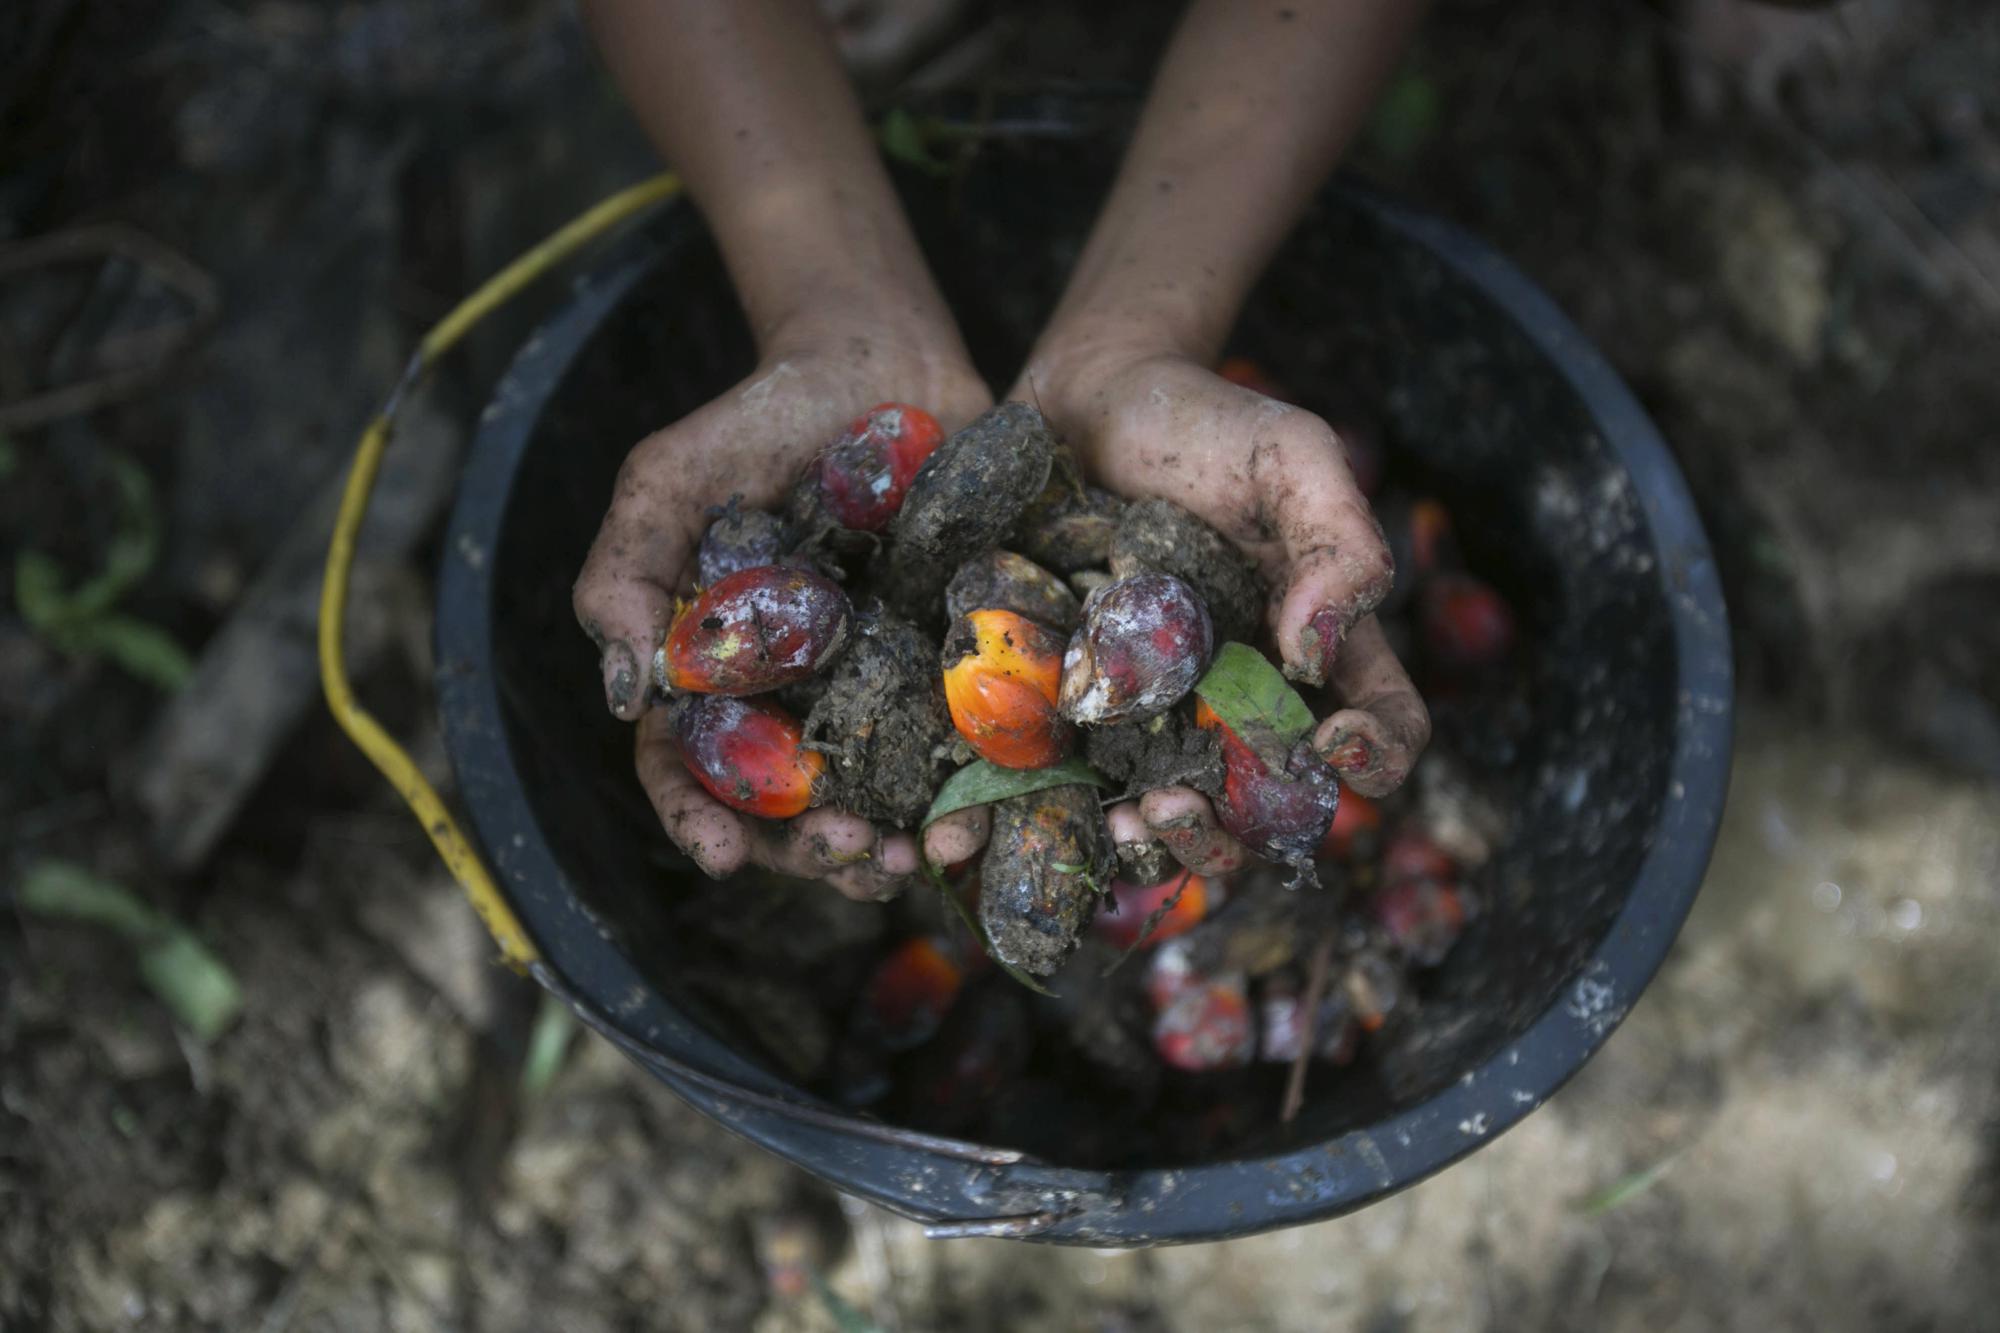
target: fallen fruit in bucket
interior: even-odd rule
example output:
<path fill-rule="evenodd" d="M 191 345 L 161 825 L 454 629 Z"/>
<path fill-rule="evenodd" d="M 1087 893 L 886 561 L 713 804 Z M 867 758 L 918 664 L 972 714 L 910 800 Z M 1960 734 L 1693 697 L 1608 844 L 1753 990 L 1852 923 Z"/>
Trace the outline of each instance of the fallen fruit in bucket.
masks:
<path fill-rule="evenodd" d="M 762 566 L 729 574 L 679 610 L 654 663 L 663 691 L 731 695 L 757 694 L 808 678 L 830 665 L 847 641 L 852 613 L 847 595 L 829 579 L 813 571 L 785 566 Z"/>
<path fill-rule="evenodd" d="M 1418 967 L 1436 966 L 1446 956 L 1472 915 L 1471 901 L 1458 884 L 1430 878 L 1407 878 L 1386 884 L 1370 898 L 1366 911 L 1383 929 L 1393 944 Z"/>
<path fill-rule="evenodd" d="M 1208 612 L 1185 582 L 1170 575 L 1144 570 L 1092 591 L 1082 606 L 1082 622 L 1071 639 L 1063 658 L 1059 706 L 1064 717 L 1084 725 L 1146 720 L 1166 711 L 1187 695 L 1208 665 L 1214 644 Z"/>
<path fill-rule="evenodd" d="M 822 755 L 801 748 L 802 725 L 775 702 L 719 695 L 701 695 L 686 700 L 675 719 L 683 763 L 711 795 L 732 808 L 761 818 L 784 819 L 801 813 L 812 805 L 815 784 L 826 766 Z"/>
<path fill-rule="evenodd" d="M 882 403 L 869 410 L 822 450 L 815 464 L 815 482 L 819 502 L 838 525 L 853 531 L 882 532 L 899 512 L 913 478 L 945 437 L 941 427 L 931 414 L 918 407 L 899 403 Z"/>
<path fill-rule="evenodd" d="M 957 619 L 946 638 L 942 658 L 945 697 L 955 728 L 977 755 L 1003 768 L 1034 769 L 1051 766 L 1069 752 L 1074 733 L 1057 711 L 1064 645 L 1060 634 L 1013 611 L 981 608 Z"/>
<path fill-rule="evenodd" d="M 965 976 L 946 940 L 925 936 L 907 940 L 878 965 L 864 986 L 855 1022 L 857 1036 L 884 1051 L 898 1052 L 918 1047 L 938 1031 L 958 995 Z"/>
<path fill-rule="evenodd" d="M 1109 891 L 1110 903 L 1100 910 L 1092 922 L 1093 931 L 1117 948 L 1128 949 L 1142 944 L 1157 945 L 1186 933 L 1200 923 L 1211 909 L 1211 899 L 1221 896 L 1206 880 L 1183 867 L 1152 885 L 1138 885 L 1119 880 L 1112 883 Z"/>
<path fill-rule="evenodd" d="M 1246 979 L 1234 974 L 1206 980 L 1179 993 L 1156 1017 L 1153 1032 L 1154 1047 L 1161 1060 L 1170 1067 L 1187 1072 L 1202 1073 L 1235 1068 L 1248 1064 L 1255 1055 L 1256 1043 Z"/>
<path fill-rule="evenodd" d="M 1383 821 L 1381 807 L 1373 800 L 1343 786 L 1336 812 L 1318 853 L 1322 859 L 1350 861 L 1373 852 Z"/>
<path fill-rule="evenodd" d="M 1441 573 L 1424 584 L 1418 594 L 1418 614 L 1427 661 L 1437 670 L 1452 676 L 1475 674 L 1505 665 L 1513 651 L 1517 634 L 1513 613 L 1503 598 L 1491 586 L 1468 574 Z"/>

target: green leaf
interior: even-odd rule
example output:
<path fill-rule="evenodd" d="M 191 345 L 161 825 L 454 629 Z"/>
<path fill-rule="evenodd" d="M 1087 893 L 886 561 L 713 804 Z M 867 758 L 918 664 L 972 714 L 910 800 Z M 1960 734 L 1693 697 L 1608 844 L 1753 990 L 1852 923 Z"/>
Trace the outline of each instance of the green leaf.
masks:
<path fill-rule="evenodd" d="M 925 857 L 924 862 L 927 874 L 940 893 L 989 958 L 1015 981 L 1038 994 L 1054 997 L 1054 993 L 1029 974 L 999 957 L 991 947 L 990 937 L 939 868 L 933 865 Z"/>
<path fill-rule="evenodd" d="M 244 997 L 230 968 L 191 933 L 178 927 L 142 948 L 139 957 L 141 975 L 182 1024 L 203 1042 L 213 1041 L 227 1030 L 241 1012 Z"/>
<path fill-rule="evenodd" d="M 65 628 L 70 618 L 70 600 L 64 589 L 64 576 L 60 566 L 50 557 L 40 551 L 24 550 L 16 556 L 14 588 L 16 607 L 24 622 L 37 633 L 54 636 Z"/>
<path fill-rule="evenodd" d="M 66 636 L 76 651 L 110 658 L 130 675 L 170 693 L 182 689 L 194 670 L 192 661 L 175 640 L 159 627 L 134 617 L 110 613 L 71 627 Z"/>
<path fill-rule="evenodd" d="M 952 166 L 930 152 L 927 132 L 923 124 L 903 108 L 892 108 L 882 118 L 878 132 L 884 153 L 893 160 L 915 168 L 934 177 L 949 176 Z"/>
<path fill-rule="evenodd" d="M 1278 669 L 1258 651 L 1237 641 L 1223 644 L 1206 674 L 1195 686 L 1195 693 L 1206 702 L 1221 721 L 1245 743 L 1264 753 L 1266 736 L 1276 741 L 1275 749 L 1283 751 L 1278 766 L 1296 743 L 1312 731 L 1316 721 L 1302 698 L 1288 684 Z"/>
<path fill-rule="evenodd" d="M 520 1076 L 520 1089 L 525 1096 L 534 1097 L 545 1091 L 561 1067 L 577 1027 L 575 1015 L 569 1007 L 553 995 L 543 994 L 532 1029 Z"/>
<path fill-rule="evenodd" d="M 16 894 L 19 905 L 32 914 L 57 919 L 67 919 L 104 927 L 137 944 L 173 928 L 173 922 L 122 887 L 99 877 L 81 867 L 68 862 L 47 860 L 31 865 Z"/>
<path fill-rule="evenodd" d="M 941 788 L 920 827 L 927 827 L 941 817 L 964 809 L 1055 787 L 1073 785 L 1110 786 L 1109 782 L 1081 758 L 1072 757 L 1050 767 L 1028 770 L 1002 768 L 984 760 L 975 761 L 954 773 Z"/>
<path fill-rule="evenodd" d="M 221 1035 L 240 1014 L 244 1000 L 232 970 L 190 931 L 122 887 L 71 863 L 45 860 L 31 867 L 18 891 L 17 900 L 24 910 L 43 917 L 76 921 L 112 930 L 136 949 L 141 977 L 186 1029 L 205 1042 Z"/>
<path fill-rule="evenodd" d="M 71 594 L 69 615 L 78 620 L 105 613 L 153 568 L 159 543 L 159 516 L 153 501 L 150 479 L 138 464 L 122 454 L 109 454 L 105 462 L 121 501 L 121 522 L 106 551 L 103 569 Z"/>
<path fill-rule="evenodd" d="M 1628 1174 L 1575 1205 L 1575 1210 L 1585 1216 L 1598 1216 L 1613 1210 L 1652 1188 L 1665 1174 L 1675 1158 L 1670 1155 L 1639 1171 Z"/>

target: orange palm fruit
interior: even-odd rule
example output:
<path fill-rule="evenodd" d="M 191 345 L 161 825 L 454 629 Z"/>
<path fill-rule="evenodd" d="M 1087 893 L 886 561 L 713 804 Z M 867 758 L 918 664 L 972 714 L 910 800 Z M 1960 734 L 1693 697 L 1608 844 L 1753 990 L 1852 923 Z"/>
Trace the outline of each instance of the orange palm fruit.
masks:
<path fill-rule="evenodd" d="M 977 754 L 1001 768 L 1032 769 L 1050 766 L 1066 756 L 1074 739 L 1073 729 L 1057 712 L 1065 642 L 1064 636 L 1013 611 L 981 608 L 957 618 L 946 638 L 942 656 L 945 697 L 955 728 Z"/>

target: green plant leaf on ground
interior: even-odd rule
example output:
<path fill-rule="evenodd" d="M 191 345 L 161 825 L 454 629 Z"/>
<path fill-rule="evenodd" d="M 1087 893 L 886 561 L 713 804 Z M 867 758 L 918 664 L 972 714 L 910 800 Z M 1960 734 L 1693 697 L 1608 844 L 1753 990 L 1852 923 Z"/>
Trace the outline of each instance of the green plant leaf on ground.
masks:
<path fill-rule="evenodd" d="M 159 521 L 148 477 L 133 460 L 112 453 L 105 464 L 120 495 L 121 522 L 106 550 L 102 570 L 71 590 L 61 565 L 41 551 L 21 551 L 15 562 L 15 601 L 22 620 L 59 650 L 70 655 L 107 658 L 136 678 L 170 692 L 183 686 L 193 669 L 189 656 L 163 629 L 134 617 L 117 614 L 113 608 L 153 567 L 159 548 Z"/>
<path fill-rule="evenodd" d="M 1670 1155 L 1638 1171 L 1630 1173 L 1577 1203 L 1574 1210 L 1584 1216 L 1599 1216 L 1619 1207 L 1649 1190 L 1664 1176 L 1674 1161 L 1674 1157 Z"/>
<path fill-rule="evenodd" d="M 179 644 L 160 627 L 134 617 L 110 613 L 77 626 L 68 635 L 83 653 L 108 658 L 134 677 L 169 693 L 182 689 L 194 670 L 193 662 Z"/>
<path fill-rule="evenodd" d="M 1262 737 L 1272 737 L 1285 754 L 1313 729 L 1316 721 L 1307 705 L 1272 663 L 1255 649 L 1238 642 L 1228 642 L 1216 654 L 1214 661 L 1194 689 L 1223 723 L 1243 741 L 1262 752 Z"/>
<path fill-rule="evenodd" d="M 520 1076 L 520 1090 L 524 1096 L 535 1097 L 545 1091 L 559 1071 L 570 1048 L 577 1026 L 575 1015 L 568 1005 L 550 994 L 543 994 L 530 1034 Z"/>
<path fill-rule="evenodd" d="M 971 807 L 1061 786 L 1078 785 L 1108 787 L 1110 783 L 1084 760 L 1073 757 L 1051 766 L 1038 769 L 1006 769 L 984 760 L 978 760 L 960 769 L 950 777 L 939 791 L 920 826 L 927 827 L 941 817 Z"/>
<path fill-rule="evenodd" d="M 228 1029 L 243 1009 L 243 996 L 232 970 L 189 930 L 122 887 L 71 863 L 49 860 L 31 866 L 15 896 L 23 911 L 46 918 L 74 921 L 109 929 L 135 949 L 141 977 L 170 1010 L 178 1022 L 206 1043 Z"/>

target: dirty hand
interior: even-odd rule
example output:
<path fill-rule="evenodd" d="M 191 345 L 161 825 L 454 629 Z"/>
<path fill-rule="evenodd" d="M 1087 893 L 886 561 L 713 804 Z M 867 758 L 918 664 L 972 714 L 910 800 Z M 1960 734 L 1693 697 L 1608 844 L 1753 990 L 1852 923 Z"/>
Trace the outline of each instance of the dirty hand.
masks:
<path fill-rule="evenodd" d="M 639 721 L 636 760 L 639 777 L 669 836 L 711 876 L 723 877 L 751 863 L 794 876 L 826 879 L 851 898 L 884 897 L 918 867 L 915 841 L 906 835 L 881 835 L 863 819 L 820 808 L 779 824 L 742 816 L 711 798 L 682 764 L 665 707 L 652 707 L 651 663 L 673 614 L 675 596 L 692 591 L 695 550 L 711 510 L 739 492 L 750 507 L 781 509 L 787 493 L 816 451 L 874 403 L 887 399 L 927 405 L 947 429 L 956 429 L 990 404 L 990 393 L 962 357 L 957 338 L 846 320 L 810 332 L 799 330 L 772 338 L 758 367 L 745 381 L 678 422 L 645 438 L 632 450 L 618 476 L 609 510 L 574 589 L 577 618 L 599 647 L 605 700 L 615 717 Z"/>
<path fill-rule="evenodd" d="M 1206 519 L 1254 559 L 1272 593 L 1264 616 L 1285 673 L 1302 684 L 1326 686 L 1338 707 L 1318 725 L 1313 741 L 1347 786 L 1372 798 L 1400 786 L 1430 737 L 1429 714 L 1372 613 L 1392 585 L 1393 563 L 1336 432 L 1321 418 L 1230 382 L 1175 349 L 1117 340 L 1039 354 L 1013 396 L 1039 400 L 1051 423 L 1069 443 L 1093 481 L 1127 498 L 1162 497 Z M 1206 797 L 1187 787 L 1162 788 L 1108 812 L 1115 842 L 1158 839 L 1198 873 L 1222 873 L 1242 867 L 1250 856 L 1217 822 Z M 962 860 L 984 840 L 984 811 L 934 823 L 926 837 L 926 855 L 940 865 Z"/>

